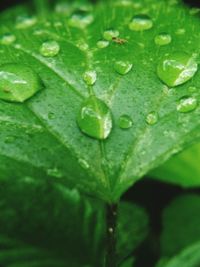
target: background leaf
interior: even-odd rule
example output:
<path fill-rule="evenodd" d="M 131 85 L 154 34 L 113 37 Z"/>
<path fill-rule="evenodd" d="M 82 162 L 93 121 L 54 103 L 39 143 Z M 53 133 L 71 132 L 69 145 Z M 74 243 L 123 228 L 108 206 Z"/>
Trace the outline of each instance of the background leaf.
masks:
<path fill-rule="evenodd" d="M 199 60 L 199 17 L 193 13 L 181 3 L 175 2 L 148 0 L 141 1 L 102 1 L 94 5 L 88 2 L 54 2 L 39 13 L 38 0 L 35 7 L 29 5 L 12 9 L 1 15 L 0 22 L 1 26 L 0 33 L 3 37 L 7 33 L 13 34 L 17 39 L 9 45 L 0 45 L 0 56 L 1 64 L 13 62 L 28 65 L 39 74 L 46 88 L 24 104 L 16 104 L 0 101 L 0 162 L 0 177 L 12 177 L 14 172 L 16 179 L 25 176 L 59 178 L 69 186 L 74 186 L 109 202 L 117 201 L 124 191 L 151 169 L 157 166 L 195 139 L 199 138 L 199 106 L 194 112 L 182 114 L 176 111 L 177 101 L 186 94 L 199 99 L 199 90 L 191 93 L 190 86 L 200 88 L 199 72 L 188 82 L 172 90 L 162 83 L 156 74 L 157 65 L 165 54 L 181 51 L 191 56 L 195 54 L 197 63 Z M 112 112 L 113 118 L 113 129 L 108 139 L 104 141 L 94 140 L 81 133 L 76 122 L 82 102 L 90 95 L 87 84 L 83 82 L 83 75 L 88 69 L 95 70 L 97 74 L 97 80 L 92 89 L 94 94 L 108 105 Z M 152 18 L 152 28 L 142 32 L 131 31 L 128 26 L 134 15 L 147 14 Z M 40 53 L 41 45 L 48 40 L 56 41 L 60 47 L 60 52 L 54 57 L 46 57 Z M 109 37 L 105 31 L 112 29 L 119 32 L 119 37 L 125 40 L 120 44 L 116 41 L 111 40 L 106 48 L 99 48 L 98 41 Z M 155 44 L 154 39 L 160 32 L 166 32 L 172 37 L 172 41 L 169 45 L 161 46 Z M 125 114 L 134 122 L 132 127 L 126 130 L 120 128 L 118 123 L 120 116 Z M 126 75 L 121 75 L 119 68 L 114 68 L 116 62 L 128 62 L 134 66 Z M 158 122 L 152 125 L 152 113 L 157 116 Z M 18 26 L 25 19 L 25 26 Z M 26 23 L 27 15 L 30 20 Z M 30 17 L 33 13 L 36 18 Z"/>

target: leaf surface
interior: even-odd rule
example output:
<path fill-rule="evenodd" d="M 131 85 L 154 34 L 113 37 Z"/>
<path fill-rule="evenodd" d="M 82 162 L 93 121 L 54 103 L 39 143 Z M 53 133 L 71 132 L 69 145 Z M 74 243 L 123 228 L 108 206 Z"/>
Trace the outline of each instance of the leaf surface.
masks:
<path fill-rule="evenodd" d="M 183 149 L 186 145 L 200 136 L 199 125 L 199 118 L 200 110 L 199 106 L 190 113 L 177 113 L 177 102 L 180 98 L 191 94 L 199 100 L 199 90 L 190 94 L 188 87 L 200 88 L 200 75 L 199 70 L 194 77 L 187 82 L 171 90 L 162 83 L 157 74 L 157 67 L 161 59 L 168 53 L 183 52 L 199 61 L 200 36 L 199 27 L 200 23 L 198 15 L 193 13 L 179 1 L 152 0 L 134 1 L 116 1 L 112 0 L 93 4 L 84 1 L 72 3 L 68 2 L 60 2 L 50 5 L 45 0 L 43 5 L 37 0 L 35 6 L 28 6 L 17 7 L 2 14 L 0 18 L 0 35 L 13 34 L 17 39 L 10 44 L 1 44 L 0 49 L 0 58 L 1 64 L 12 63 L 28 65 L 41 77 L 45 88 L 22 105 L 0 101 L 0 177 L 12 177 L 15 172 L 15 179 L 25 176 L 58 178 L 69 186 L 76 187 L 83 191 L 96 196 L 108 202 L 116 202 L 126 190 L 151 169 L 159 165 L 175 153 Z M 82 133 L 77 124 L 77 118 L 82 104 L 91 94 L 95 96 L 106 104 L 112 112 L 113 127 L 110 134 L 106 140 L 96 140 Z M 135 21 L 129 26 L 134 15 L 147 14 L 141 18 L 150 18 L 144 31 L 133 31 Z M 60 48 L 58 53 L 54 55 L 42 52 L 41 47 L 46 41 L 56 41 Z M 169 45 L 162 46 L 155 44 L 154 37 L 163 32 L 169 33 L 173 40 Z M 84 73 L 89 70 L 96 71 L 97 79 L 93 86 L 87 84 L 83 78 Z M 134 124 L 128 129 L 120 129 L 118 122 L 122 115 L 128 115 Z M 104 48 L 97 43 L 105 38 L 110 44 Z M 183 56 L 184 65 L 188 62 Z"/>

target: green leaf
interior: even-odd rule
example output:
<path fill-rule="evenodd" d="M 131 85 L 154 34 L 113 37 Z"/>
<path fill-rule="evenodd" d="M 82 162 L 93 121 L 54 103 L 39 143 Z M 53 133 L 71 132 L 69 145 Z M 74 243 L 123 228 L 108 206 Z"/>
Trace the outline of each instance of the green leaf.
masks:
<path fill-rule="evenodd" d="M 167 261 L 163 264 L 157 266 L 164 267 L 198 267 L 200 264 L 200 252 L 199 254 L 200 246 L 200 242 L 198 242 L 193 245 L 190 246 L 185 249 L 179 254 L 175 256 L 171 259 Z"/>
<path fill-rule="evenodd" d="M 31 256 L 32 251 L 37 254 L 32 256 L 33 264 L 38 259 L 37 267 L 44 267 L 39 265 L 41 260 L 46 261 L 51 256 L 51 261 L 61 264 L 69 262 L 71 267 L 78 265 L 88 264 L 97 267 L 102 266 L 105 252 L 105 205 L 101 202 L 95 201 L 91 198 L 80 195 L 77 190 L 70 190 L 57 181 L 53 181 L 49 179 L 37 179 L 30 177 L 25 177 L 17 180 L 9 179 L 0 180 L 0 236 L 6 237 L 7 243 L 11 242 L 11 249 L 8 245 L 8 250 L 4 251 L 7 245 L 1 245 L 2 239 L 0 237 L 0 264 L 11 264 L 7 261 L 12 260 L 12 264 L 18 264 L 17 260 L 24 261 Z M 120 262 L 129 256 L 134 250 L 144 239 L 148 231 L 148 218 L 146 213 L 143 209 L 136 205 L 121 201 L 119 208 L 117 246 L 118 259 Z M 12 252 L 16 257 L 9 257 Z"/>
<path fill-rule="evenodd" d="M 161 246 L 162 256 L 169 257 L 177 254 L 187 247 L 199 241 L 200 241 L 200 219 L 199 215 L 200 205 L 200 196 L 193 194 L 189 195 L 185 195 L 177 198 L 168 206 L 164 212 L 163 217 L 163 231 L 161 237 Z"/>
<path fill-rule="evenodd" d="M 121 267 L 133 267 L 134 265 L 134 258 L 131 258 L 127 260 L 121 265 L 119 266 Z"/>
<path fill-rule="evenodd" d="M 150 175 L 154 178 L 164 181 L 180 185 L 187 188 L 190 187 L 196 187 L 200 186 L 200 164 L 199 166 L 200 158 L 200 143 L 193 145 L 177 155 L 176 155 L 157 169 L 151 172 Z"/>
<path fill-rule="evenodd" d="M 155 168 L 175 153 L 181 150 L 189 143 L 200 137 L 199 124 L 199 107 L 188 113 L 181 113 L 176 110 L 180 98 L 190 95 L 199 101 L 199 91 L 191 93 L 190 86 L 200 88 L 199 70 L 196 74 L 197 64 L 200 60 L 199 53 L 200 44 L 199 17 L 193 13 L 179 1 L 151 0 L 133 1 L 109 0 L 94 4 L 84 1 L 72 3 L 68 1 L 50 5 L 36 1 L 35 7 L 27 5 L 9 10 L 0 16 L 1 29 L 0 64 L 12 63 L 27 65 L 41 77 L 45 88 L 23 104 L 17 104 L 0 101 L 0 177 L 13 177 L 13 172 L 16 179 L 25 176 L 59 178 L 61 182 L 98 197 L 108 202 L 116 202 L 126 190 L 151 169 Z M 112 131 L 108 133 L 108 139 L 99 141 L 83 134 L 76 123 L 83 101 L 94 95 L 106 104 L 112 114 Z M 133 126 L 126 130 L 118 127 L 118 120 L 123 115 L 128 115 L 133 122 Z M 168 33 L 172 38 L 172 42 L 165 46 L 154 41 L 160 33 Z M 174 80 L 167 76 L 164 66 L 166 61 Z M 105 126 L 100 115 L 99 122 L 95 121 L 95 128 Z M 169 89 L 162 81 L 175 85 L 182 84 L 174 89 Z M 87 75 L 96 72 L 96 79 Z M 162 69 L 162 76 L 158 68 L 159 78 L 157 74 L 157 67 Z"/>

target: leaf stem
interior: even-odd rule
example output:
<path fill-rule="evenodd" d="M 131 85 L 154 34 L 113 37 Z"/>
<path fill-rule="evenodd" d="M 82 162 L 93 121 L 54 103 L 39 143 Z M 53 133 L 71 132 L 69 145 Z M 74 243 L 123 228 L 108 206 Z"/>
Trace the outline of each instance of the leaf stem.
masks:
<path fill-rule="evenodd" d="M 106 219 L 107 227 L 106 231 L 107 231 L 106 250 L 105 267 L 117 267 L 116 242 L 117 241 L 116 236 L 117 217 L 118 205 L 116 204 L 112 204 L 114 205 L 107 205 L 106 210 Z"/>

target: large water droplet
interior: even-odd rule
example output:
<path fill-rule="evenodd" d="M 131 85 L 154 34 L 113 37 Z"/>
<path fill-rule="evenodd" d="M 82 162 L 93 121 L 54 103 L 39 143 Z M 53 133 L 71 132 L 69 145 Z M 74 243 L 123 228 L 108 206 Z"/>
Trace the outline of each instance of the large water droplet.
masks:
<path fill-rule="evenodd" d="M 103 40 L 101 40 L 97 42 L 97 47 L 101 49 L 104 48 L 108 47 L 109 45 L 109 41 Z"/>
<path fill-rule="evenodd" d="M 31 27 L 37 23 L 37 18 L 35 17 L 25 15 L 23 16 L 19 16 L 16 21 L 16 28 L 19 29 L 25 29 Z"/>
<path fill-rule="evenodd" d="M 117 61 L 114 66 L 115 69 L 119 74 L 124 75 L 131 71 L 131 70 L 133 66 L 133 64 L 127 61 Z"/>
<path fill-rule="evenodd" d="M 104 31 L 103 36 L 105 40 L 110 41 L 114 38 L 118 37 L 119 36 L 119 32 L 120 31 L 111 29 L 109 30 Z"/>
<path fill-rule="evenodd" d="M 152 125 L 156 124 L 158 121 L 158 113 L 154 111 L 150 112 L 146 117 L 146 120 L 147 124 Z"/>
<path fill-rule="evenodd" d="M 0 37 L 0 43 L 4 45 L 9 45 L 16 41 L 16 36 L 14 34 L 10 33 L 7 33 L 3 35 Z"/>
<path fill-rule="evenodd" d="M 11 64 L 7 64 L 0 66 L 0 99 L 13 102 L 23 102 L 34 95 L 37 92 L 42 89 L 42 84 L 41 80 L 37 74 L 30 68 L 24 65 L 20 64 L 15 64 L 9 63 Z"/>
<path fill-rule="evenodd" d="M 91 71 L 86 71 L 83 76 L 83 78 L 87 85 L 94 85 L 96 81 L 97 77 L 97 75 L 96 71 L 90 70 Z"/>
<path fill-rule="evenodd" d="M 60 50 L 60 44 L 59 46 L 58 42 L 51 40 L 52 41 L 47 41 L 42 44 L 40 48 L 40 53 L 45 57 L 53 57 L 57 55 L 58 55 L 58 54 Z"/>
<path fill-rule="evenodd" d="M 121 115 L 123 116 L 120 116 L 118 124 L 121 129 L 128 129 L 132 127 L 133 123 L 133 122 L 130 116 L 126 115 Z"/>
<path fill-rule="evenodd" d="M 135 15 L 132 20 L 129 24 L 129 29 L 135 31 L 142 31 L 151 29 L 153 26 L 153 22 L 151 18 L 147 15 L 143 14 L 138 14 L 140 15 Z"/>
<path fill-rule="evenodd" d="M 167 33 L 161 33 L 157 35 L 154 40 L 156 42 L 154 43 L 160 46 L 167 45 L 170 43 L 171 43 L 172 39 L 171 35 Z"/>
<path fill-rule="evenodd" d="M 183 113 L 187 113 L 192 111 L 196 109 L 198 104 L 198 102 L 196 98 L 197 97 L 192 97 L 192 96 L 190 97 L 186 96 L 180 99 L 178 104 L 177 107 L 177 111 Z"/>
<path fill-rule="evenodd" d="M 172 87 L 180 85 L 186 82 L 192 78 L 198 70 L 198 66 L 196 61 L 194 57 L 184 52 L 177 52 L 175 53 L 169 54 L 162 58 L 159 63 L 157 69 L 157 73 L 160 79 L 167 85 Z"/>
<path fill-rule="evenodd" d="M 106 139 L 109 135 L 111 131 L 112 127 L 112 117 L 111 112 L 107 105 L 101 100 L 94 96 L 91 96 L 83 102 L 77 119 L 78 125 L 81 131 L 91 137 L 98 139 Z"/>
<path fill-rule="evenodd" d="M 69 20 L 68 24 L 72 27 L 83 29 L 87 27 L 89 25 L 94 21 L 94 18 L 92 14 L 88 14 L 88 13 L 84 11 L 80 11 L 79 13 L 75 14 L 73 14 Z"/>

